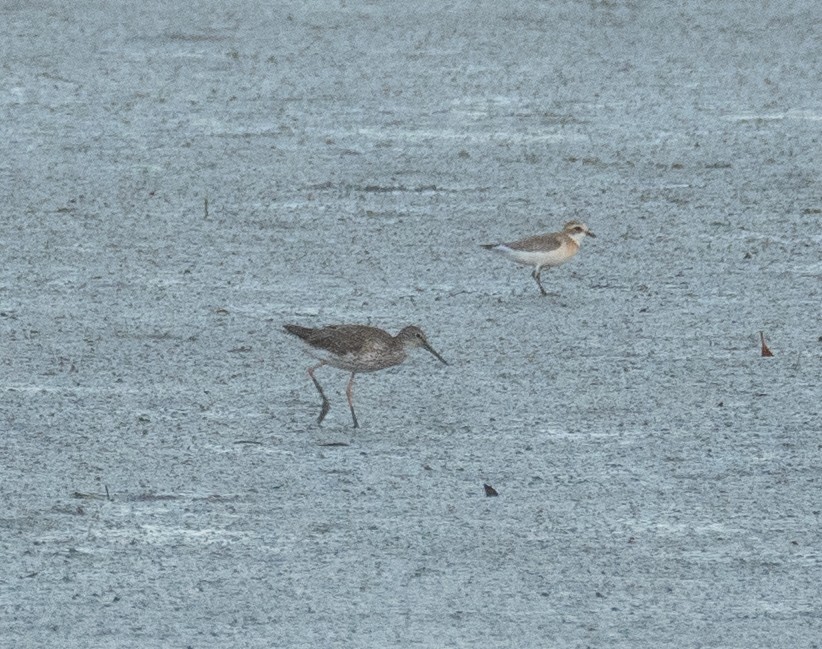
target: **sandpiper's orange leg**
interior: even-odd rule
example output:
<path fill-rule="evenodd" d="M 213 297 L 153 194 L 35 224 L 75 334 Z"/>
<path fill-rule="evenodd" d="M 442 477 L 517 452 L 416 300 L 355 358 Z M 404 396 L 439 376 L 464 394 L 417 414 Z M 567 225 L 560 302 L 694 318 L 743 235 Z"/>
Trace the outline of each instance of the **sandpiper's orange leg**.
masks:
<path fill-rule="evenodd" d="M 324 360 L 317 365 L 309 368 L 308 373 L 320 395 L 323 401 L 321 411 L 317 421 L 317 425 L 321 424 L 330 409 L 330 404 L 314 374 L 314 371 L 327 364 Z"/>
<path fill-rule="evenodd" d="M 346 391 L 348 401 L 354 424 L 354 428 L 358 428 L 358 422 L 355 413 L 353 405 L 353 385 L 355 374 L 355 372 L 352 372 Z"/>

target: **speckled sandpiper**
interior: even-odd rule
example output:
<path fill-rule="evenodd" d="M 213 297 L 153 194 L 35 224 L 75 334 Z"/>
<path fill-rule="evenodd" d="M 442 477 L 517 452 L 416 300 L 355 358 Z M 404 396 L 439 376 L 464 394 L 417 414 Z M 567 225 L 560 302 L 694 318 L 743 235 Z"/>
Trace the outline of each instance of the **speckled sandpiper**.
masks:
<path fill-rule="evenodd" d="M 519 264 L 534 267 L 532 274 L 543 296 L 548 295 L 543 286 L 540 279 L 541 270 L 545 267 L 552 267 L 560 265 L 572 258 L 579 250 L 581 242 L 586 236 L 596 237 L 584 223 L 572 220 L 565 224 L 563 231 L 534 236 L 508 243 L 492 244 L 485 244 L 481 247 L 499 252 Z"/>
<path fill-rule="evenodd" d="M 413 348 L 421 347 L 427 350 L 443 363 L 448 364 L 430 345 L 421 329 L 415 326 L 406 326 L 395 337 L 380 328 L 363 325 L 331 325 L 320 328 L 310 328 L 288 324 L 283 326 L 287 332 L 298 337 L 306 344 L 308 353 L 320 361 L 317 365 L 311 367 L 307 370 L 322 399 L 322 408 L 317 423 L 321 423 L 330 409 L 330 404 L 314 374 L 315 370 L 327 365 L 352 372 L 346 391 L 355 429 L 359 426 L 353 404 L 353 385 L 355 374 L 362 372 L 372 372 L 401 364 L 407 357 L 407 351 Z"/>

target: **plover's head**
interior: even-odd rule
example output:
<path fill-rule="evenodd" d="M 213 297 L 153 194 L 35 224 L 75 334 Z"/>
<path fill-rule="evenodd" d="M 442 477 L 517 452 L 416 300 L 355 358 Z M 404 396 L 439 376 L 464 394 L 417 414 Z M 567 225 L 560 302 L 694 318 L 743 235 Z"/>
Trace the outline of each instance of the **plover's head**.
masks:
<path fill-rule="evenodd" d="M 397 337 L 406 349 L 420 347 L 428 351 L 444 364 L 448 364 L 433 348 L 428 342 L 422 330 L 417 327 L 412 325 L 404 328 L 397 334 Z"/>
<path fill-rule="evenodd" d="M 578 243 L 586 236 L 595 237 L 597 236 L 590 230 L 586 224 L 573 220 L 566 223 L 563 229 L 563 232 L 569 235 Z"/>

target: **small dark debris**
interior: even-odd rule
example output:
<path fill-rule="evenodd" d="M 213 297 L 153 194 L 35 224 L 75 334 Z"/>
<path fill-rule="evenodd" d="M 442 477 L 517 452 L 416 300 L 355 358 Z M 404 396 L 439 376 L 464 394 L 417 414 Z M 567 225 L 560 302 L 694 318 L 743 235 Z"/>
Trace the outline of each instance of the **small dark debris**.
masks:
<path fill-rule="evenodd" d="M 87 493 L 76 491 L 72 493 L 72 498 L 78 499 L 95 500 L 102 500 L 107 499 L 107 495 L 92 493 Z"/>
<path fill-rule="evenodd" d="M 490 485 L 486 484 L 483 484 L 485 492 L 486 497 L 495 497 L 499 495 L 497 491 Z"/>
<path fill-rule="evenodd" d="M 262 445 L 262 442 L 255 440 L 237 440 L 232 443 L 239 445 L 239 444 L 250 445 Z"/>
<path fill-rule="evenodd" d="M 766 357 L 773 357 L 774 355 L 768 347 L 765 341 L 764 334 L 761 330 L 760 332 L 761 346 L 761 356 Z"/>
<path fill-rule="evenodd" d="M 323 443 L 320 443 L 319 446 L 324 447 L 345 447 L 349 446 L 349 443 L 345 442 L 327 442 Z"/>

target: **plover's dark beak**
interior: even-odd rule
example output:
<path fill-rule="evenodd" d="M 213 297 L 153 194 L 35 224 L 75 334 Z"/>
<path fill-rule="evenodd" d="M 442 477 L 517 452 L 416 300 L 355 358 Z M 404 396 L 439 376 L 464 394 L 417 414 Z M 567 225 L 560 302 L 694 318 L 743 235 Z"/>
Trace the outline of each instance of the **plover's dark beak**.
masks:
<path fill-rule="evenodd" d="M 447 365 L 449 364 L 441 357 L 439 353 L 437 353 L 427 342 L 423 342 L 423 347 L 444 364 Z"/>
<path fill-rule="evenodd" d="M 587 236 L 589 236 L 595 238 L 596 238 L 596 235 L 592 232 L 590 230 L 586 232 Z"/>

